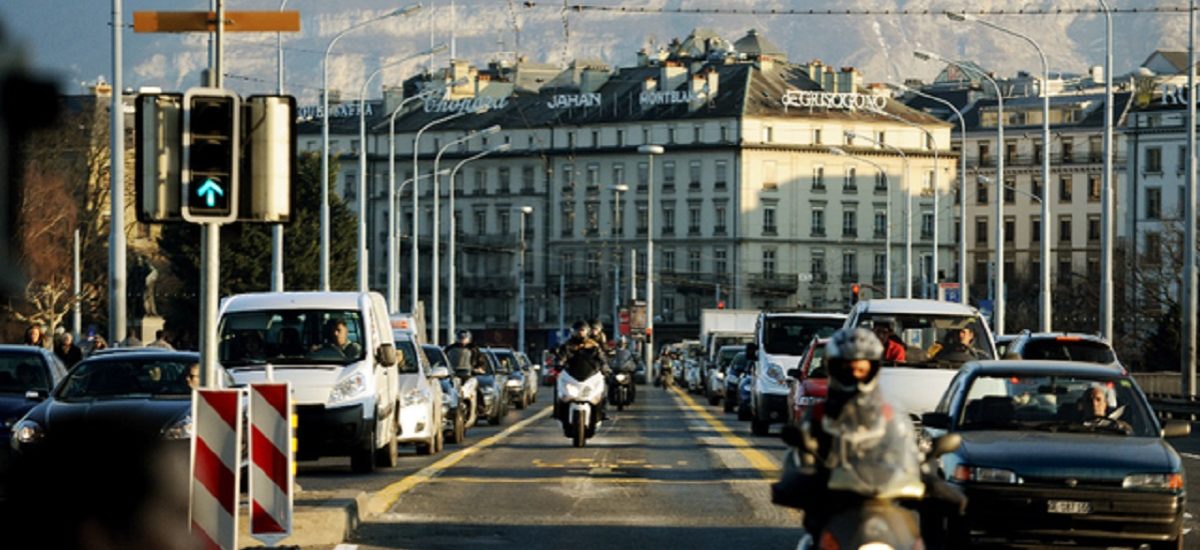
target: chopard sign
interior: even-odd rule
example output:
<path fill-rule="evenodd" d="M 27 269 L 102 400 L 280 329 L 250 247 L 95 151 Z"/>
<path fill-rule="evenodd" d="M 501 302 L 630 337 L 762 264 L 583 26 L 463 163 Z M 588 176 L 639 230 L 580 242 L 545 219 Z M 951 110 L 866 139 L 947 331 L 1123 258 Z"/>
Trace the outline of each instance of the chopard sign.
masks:
<path fill-rule="evenodd" d="M 781 98 L 784 107 L 837 109 L 844 110 L 856 110 L 881 111 L 885 109 L 887 102 L 886 98 L 877 96 L 855 93 L 837 93 L 813 91 L 789 90 Z"/>
<path fill-rule="evenodd" d="M 576 108 L 599 107 L 601 104 L 601 94 L 597 93 L 585 93 L 583 94 L 558 94 L 551 96 L 550 100 L 546 103 L 547 108 L 554 109 L 565 109 Z"/>
<path fill-rule="evenodd" d="M 508 100 L 502 97 L 498 98 L 494 97 L 477 97 L 468 99 L 452 100 L 425 100 L 423 104 L 424 111 L 428 113 L 451 113 L 476 111 L 480 109 L 487 110 L 498 110 L 506 107 Z"/>

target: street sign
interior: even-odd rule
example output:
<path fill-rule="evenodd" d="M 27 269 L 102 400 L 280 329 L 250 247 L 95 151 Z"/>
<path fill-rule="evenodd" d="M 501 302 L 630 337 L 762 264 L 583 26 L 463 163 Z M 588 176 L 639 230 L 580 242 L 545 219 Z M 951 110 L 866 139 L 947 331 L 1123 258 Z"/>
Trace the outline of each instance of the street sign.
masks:
<path fill-rule="evenodd" d="M 956 282 L 940 282 L 938 285 L 938 299 L 944 301 L 957 303 L 961 302 L 961 284 Z"/>
<path fill-rule="evenodd" d="M 136 11 L 133 15 L 134 31 L 138 33 L 149 33 L 214 32 L 216 28 L 216 12 L 198 11 L 194 12 Z M 225 32 L 300 32 L 300 15 L 298 11 L 225 11 Z"/>
<path fill-rule="evenodd" d="M 630 326 L 632 331 L 639 334 L 643 332 L 646 326 L 646 304 L 642 301 L 635 301 L 630 309 Z"/>
<path fill-rule="evenodd" d="M 625 308 L 620 309 L 618 314 L 619 324 L 619 333 L 626 336 L 630 335 L 631 329 L 630 323 L 631 317 L 629 310 Z"/>
<path fill-rule="evenodd" d="M 218 223 L 236 221 L 238 212 L 238 187 L 240 148 L 240 98 L 232 91 L 213 88 L 191 88 L 184 94 L 182 185 L 182 215 L 185 220 L 197 223 Z"/>

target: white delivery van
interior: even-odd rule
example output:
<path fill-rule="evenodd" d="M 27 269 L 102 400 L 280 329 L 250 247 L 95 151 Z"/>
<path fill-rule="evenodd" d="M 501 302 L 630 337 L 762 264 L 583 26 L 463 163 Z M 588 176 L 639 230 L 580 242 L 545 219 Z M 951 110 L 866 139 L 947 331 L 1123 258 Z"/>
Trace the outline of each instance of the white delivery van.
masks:
<path fill-rule="evenodd" d="M 218 359 L 239 386 L 266 380 L 270 369 L 275 380 L 291 382 L 297 417 L 298 459 L 307 460 L 327 456 L 350 456 L 353 471 L 367 473 L 377 466 L 392 467 L 396 464 L 400 393 L 396 350 L 383 296 L 374 292 L 283 292 L 234 295 L 223 300 L 220 310 Z"/>
<path fill-rule="evenodd" d="M 751 427 L 753 435 L 767 435 L 771 423 L 784 423 L 790 414 L 787 408 L 787 399 L 790 389 L 785 374 L 798 366 L 807 348 L 815 337 L 828 337 L 845 323 L 845 314 L 800 312 L 764 312 L 759 315 L 755 329 L 755 342 L 757 346 L 757 356 L 751 372 L 751 397 L 750 401 Z"/>

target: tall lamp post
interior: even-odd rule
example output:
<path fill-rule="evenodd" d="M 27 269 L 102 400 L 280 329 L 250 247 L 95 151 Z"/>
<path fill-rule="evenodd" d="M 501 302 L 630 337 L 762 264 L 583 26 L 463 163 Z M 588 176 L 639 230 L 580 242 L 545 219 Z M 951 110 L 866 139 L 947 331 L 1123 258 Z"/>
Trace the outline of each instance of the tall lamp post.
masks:
<path fill-rule="evenodd" d="M 517 308 L 518 324 L 518 351 L 523 353 L 526 351 L 525 344 L 525 254 L 526 247 L 525 238 L 525 232 L 526 216 L 533 212 L 532 206 L 522 206 L 517 209 L 520 215 L 519 220 L 520 246 L 518 254 L 518 287 L 519 287 Z"/>
<path fill-rule="evenodd" d="M 1043 183 L 1041 203 L 1041 231 L 1040 256 L 1041 260 L 1039 308 L 1042 332 L 1050 332 L 1052 328 L 1052 308 L 1050 276 L 1050 167 L 1050 126 L 1049 117 L 1050 109 L 1049 72 L 1047 59 L 1044 50 L 1036 41 L 1027 35 L 970 15 L 947 12 L 947 16 L 952 20 L 966 22 L 975 22 L 992 29 L 1024 40 L 1032 46 L 1038 54 L 1042 69 L 1042 80 L 1039 91 L 1042 97 L 1042 179 Z M 1107 113 L 1111 114 L 1111 101 L 1106 103 Z M 1002 141 L 997 148 L 1005 147 Z M 1106 78 L 1111 77 L 1107 73 L 1106 66 Z"/>
<path fill-rule="evenodd" d="M 965 120 L 960 110 L 952 103 L 944 99 L 898 83 L 887 83 L 891 87 L 900 91 L 909 93 L 935 101 L 950 109 L 958 118 L 960 126 L 960 145 L 959 194 L 959 245 L 958 249 L 959 261 L 958 277 L 960 288 L 960 301 L 963 305 L 968 303 L 968 291 L 965 273 L 967 258 L 966 250 L 967 244 L 966 232 L 967 218 L 965 195 L 967 191 L 965 184 L 966 164 L 966 131 Z"/>
<path fill-rule="evenodd" d="M 937 215 L 938 211 L 939 175 L 939 148 L 935 137 L 932 132 L 924 127 L 913 122 L 893 114 L 885 112 L 878 112 L 881 116 L 900 122 L 924 133 L 933 149 L 934 153 L 934 169 L 931 183 L 933 188 L 932 246 L 932 269 L 931 278 L 936 284 L 938 268 L 938 232 Z M 906 195 L 906 206 L 908 213 L 906 221 L 906 228 L 911 243 L 911 229 L 913 213 L 911 183 L 910 181 Z M 923 297 L 927 297 L 928 286 L 923 284 Z M 908 256 L 911 257 L 911 251 L 907 251 Z"/>
<path fill-rule="evenodd" d="M 884 271 L 885 287 L 885 298 L 890 300 L 892 291 L 890 237 L 890 229 L 889 231 L 891 212 L 891 197 L 890 186 L 885 168 L 878 163 L 863 157 L 851 154 L 839 147 L 830 146 L 827 150 L 833 154 L 853 159 L 865 163 L 874 167 L 883 178 L 885 190 L 887 188 L 887 198 L 885 232 L 885 267 Z"/>
<path fill-rule="evenodd" d="M 329 167 L 328 58 L 335 44 L 344 36 L 350 32 L 361 28 L 369 24 L 395 16 L 407 16 L 420 10 L 420 3 L 409 7 L 394 10 L 377 17 L 356 24 L 338 33 L 330 42 L 325 50 L 322 62 L 322 145 L 321 168 L 321 195 L 322 199 L 320 215 L 320 286 L 322 291 L 328 291 L 330 287 L 330 277 L 329 270 L 330 252 Z"/>
<path fill-rule="evenodd" d="M 646 284 L 647 288 L 646 303 L 646 343 L 645 358 L 648 377 L 653 363 L 654 293 L 654 259 L 653 242 L 655 230 L 654 221 L 654 191 L 655 187 L 654 174 L 654 155 L 663 155 L 665 151 L 662 146 L 646 144 L 638 147 L 638 152 L 648 156 L 648 166 L 647 235 L 647 257 Z"/>
<path fill-rule="evenodd" d="M 905 286 L 905 298 L 912 299 L 912 243 L 911 220 L 911 194 L 909 190 L 909 161 L 907 155 L 897 146 L 883 142 L 869 136 L 847 131 L 844 135 L 851 141 L 856 138 L 865 140 L 879 147 L 890 149 L 901 157 L 903 165 L 903 188 L 908 196 L 906 211 L 905 265 L 904 273 L 906 281 Z M 889 184 L 886 196 L 888 224 L 885 228 L 885 245 L 889 270 L 888 281 L 889 287 L 886 293 L 890 296 L 892 292 L 890 272 L 891 236 L 891 225 L 890 227 L 892 194 Z"/>
<path fill-rule="evenodd" d="M 511 147 L 509 143 L 503 143 L 481 152 L 477 153 L 458 162 L 449 173 L 449 179 L 451 183 L 449 198 L 450 217 L 449 238 L 449 248 L 448 252 L 449 260 L 448 316 L 448 333 L 453 334 L 456 330 L 456 304 L 457 300 L 456 269 L 456 246 L 457 234 L 456 219 L 453 214 L 455 201 L 455 188 L 453 184 L 458 171 L 466 164 L 494 153 L 507 152 Z"/>
<path fill-rule="evenodd" d="M 432 272 L 431 282 L 432 302 L 432 342 L 436 345 L 440 345 L 439 331 L 441 326 L 440 321 L 440 265 L 441 261 L 440 252 L 440 177 L 435 177 L 433 181 L 433 207 Z M 479 131 L 471 131 L 463 137 L 449 142 L 440 148 L 435 156 L 434 171 L 438 173 L 441 156 L 451 147 L 466 142 L 475 137 L 495 134 L 501 130 L 500 125 L 494 125 Z M 453 339 L 452 333 L 448 333 L 448 339 Z M 454 217 L 454 212 L 451 208 L 450 217 Z M 455 185 L 452 180 L 449 185 Z"/>
<path fill-rule="evenodd" d="M 390 206 L 392 212 L 398 212 L 400 207 L 400 203 L 403 199 L 402 196 L 404 189 L 414 181 L 411 177 L 404 180 L 397 188 L 390 190 L 395 192 L 389 195 L 395 203 Z M 395 277 L 395 285 L 401 284 L 400 275 L 401 263 L 399 260 L 398 253 L 389 256 L 389 267 L 388 271 Z M 421 179 L 438 176 L 444 176 L 450 171 L 446 169 L 440 171 L 435 173 L 421 175 Z M 401 230 L 400 224 L 394 219 L 392 219 L 388 229 L 397 232 Z M 397 310 L 391 310 L 390 313 L 395 313 Z"/>
<path fill-rule="evenodd" d="M 284 290 L 283 256 L 284 252 L 284 229 L 282 224 L 272 224 L 271 291 L 280 292 Z M 282 46 L 282 33 L 277 31 L 277 84 L 276 91 L 277 95 L 283 95 L 285 91 L 284 86 L 284 60 Z M 284 10 L 289 0 L 280 0 L 279 12 Z"/>
<path fill-rule="evenodd" d="M 1099 0 L 1105 16 L 1105 111 L 1103 137 L 1103 154 L 1101 209 L 1101 276 L 1100 331 L 1102 336 L 1111 342 L 1113 338 L 1113 269 L 1115 238 L 1114 192 L 1112 151 L 1114 126 L 1112 65 L 1113 61 L 1113 30 L 1111 9 L 1106 0 Z M 1183 382 L 1184 395 L 1195 395 L 1195 308 L 1195 240 L 1188 238 L 1188 244 L 1185 248 L 1185 287 L 1193 296 L 1187 300 L 1184 317 L 1184 363 L 1186 370 Z M 1196 202 L 1194 171 L 1194 165 L 1196 144 L 1194 139 L 1195 117 L 1195 99 L 1189 91 L 1189 141 L 1188 145 L 1189 155 L 1188 180 L 1186 184 L 1188 205 L 1193 208 Z M 1189 62 L 1189 90 L 1195 91 L 1194 78 L 1194 1 L 1189 1 Z M 1195 210 L 1185 209 L 1185 219 L 1189 220 L 1185 229 L 1194 230 Z"/>
<path fill-rule="evenodd" d="M 613 232 L 617 241 L 617 260 L 614 264 L 613 289 L 613 305 L 612 318 L 613 342 L 617 342 L 620 336 L 619 316 L 621 287 L 620 283 L 621 277 L 621 263 L 623 259 L 620 243 L 624 233 L 621 214 L 624 206 L 621 202 L 621 194 L 629 190 L 628 185 L 623 183 L 613 184 L 610 188 L 614 193 L 614 227 Z"/>
<path fill-rule="evenodd" d="M 414 58 L 428 55 L 432 52 L 444 51 L 447 47 L 442 45 L 425 52 L 422 52 L 381 65 L 372 72 L 364 81 L 360 89 L 358 109 L 359 119 L 359 154 L 358 221 L 358 241 L 357 262 L 358 288 L 360 292 L 366 292 L 368 288 L 369 258 L 367 247 L 367 150 L 365 105 L 366 101 L 367 89 L 372 81 L 386 68 L 406 62 Z"/>
<path fill-rule="evenodd" d="M 996 206 L 996 256 L 994 314 L 994 333 L 1005 334 L 1004 248 L 1004 208 L 1003 204 L 1004 160 L 1004 126 L 1003 93 L 998 84 L 988 75 L 974 70 L 964 64 L 927 51 L 917 50 L 913 55 L 919 60 L 935 60 L 954 66 L 967 73 L 976 74 L 990 84 L 996 93 L 997 101 L 997 180 L 1003 183 L 997 187 Z M 1049 223 L 1049 219 L 1042 219 L 1043 226 Z M 1043 147 L 1048 148 L 1050 143 L 1044 142 Z M 1048 186 L 1049 182 L 1044 180 L 1043 185 Z"/>

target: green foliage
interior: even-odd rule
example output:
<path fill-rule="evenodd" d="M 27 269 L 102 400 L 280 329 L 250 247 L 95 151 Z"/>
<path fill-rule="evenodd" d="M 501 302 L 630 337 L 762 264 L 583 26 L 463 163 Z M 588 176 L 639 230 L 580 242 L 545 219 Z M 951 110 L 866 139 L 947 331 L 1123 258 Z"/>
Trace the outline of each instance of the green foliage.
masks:
<path fill-rule="evenodd" d="M 305 153 L 298 159 L 296 180 L 297 190 L 292 222 L 284 227 L 284 288 L 291 290 L 315 290 L 319 287 L 320 195 L 320 155 L 315 153 Z M 222 297 L 240 293 L 269 291 L 270 287 L 271 267 L 271 226 L 264 224 L 235 223 L 222 226 L 220 239 L 221 273 L 219 289 Z M 200 228 L 195 224 L 182 223 L 165 226 L 158 245 L 169 264 L 172 275 L 179 280 L 184 292 L 166 302 L 164 315 L 171 327 L 196 327 L 199 320 L 200 257 Z M 353 290 L 356 286 L 356 218 L 341 199 L 332 191 L 333 175 L 337 173 L 336 163 L 331 160 L 330 197 L 331 241 L 330 285 L 332 290 Z"/>
<path fill-rule="evenodd" d="M 1174 303 L 1169 306 L 1166 315 L 1160 318 L 1153 336 L 1145 341 L 1143 349 L 1143 369 L 1153 371 L 1166 371 L 1179 372 L 1180 366 L 1182 344 L 1181 333 L 1181 312 L 1178 304 Z"/>

